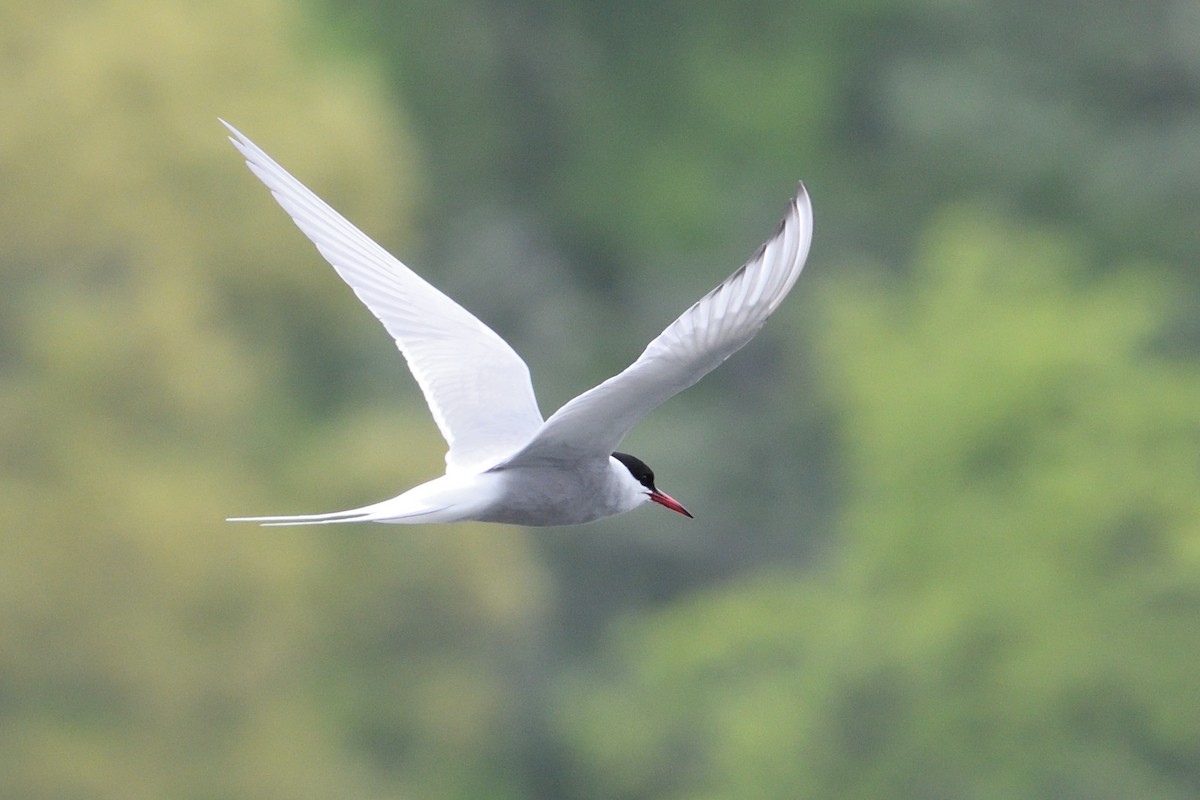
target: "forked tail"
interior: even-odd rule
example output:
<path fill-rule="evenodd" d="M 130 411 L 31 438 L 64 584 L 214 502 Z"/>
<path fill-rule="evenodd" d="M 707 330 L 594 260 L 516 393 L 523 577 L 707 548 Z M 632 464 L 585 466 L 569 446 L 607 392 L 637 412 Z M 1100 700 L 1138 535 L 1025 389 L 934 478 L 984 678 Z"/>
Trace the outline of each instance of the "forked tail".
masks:
<path fill-rule="evenodd" d="M 227 518 L 226 522 L 249 522 L 258 523 L 263 526 L 289 526 L 327 524 L 371 521 L 371 516 L 367 509 L 357 509 L 344 511 L 320 514 L 280 516 L 242 517 Z"/>
<path fill-rule="evenodd" d="M 400 510 L 395 508 L 393 503 L 385 502 L 356 509 L 321 514 L 227 518 L 226 522 L 252 522 L 268 527 L 373 522 L 402 523 L 418 523 L 430 521 L 424 518 L 445 510 L 445 506 Z M 392 511 L 387 509 L 392 505 Z"/>

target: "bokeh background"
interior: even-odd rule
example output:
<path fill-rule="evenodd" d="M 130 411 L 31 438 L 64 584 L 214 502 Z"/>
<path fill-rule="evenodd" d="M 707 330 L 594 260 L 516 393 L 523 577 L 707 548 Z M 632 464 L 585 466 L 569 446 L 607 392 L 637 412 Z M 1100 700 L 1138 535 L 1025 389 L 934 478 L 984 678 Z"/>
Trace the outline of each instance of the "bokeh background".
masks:
<path fill-rule="evenodd" d="M 0 797 L 25 799 L 250 798 L 628 798 L 1194 798 L 1200 795 L 1200 8 L 1193 0 L 840 0 L 731 2 L 482 0 L 49 0 L 0 6 Z M 229 514 L 321 512 L 380 499 L 440 472 L 443 443 L 389 339 L 246 170 L 215 119 L 228 118 L 359 225 L 502 333 L 529 360 L 545 412 L 622 367 L 672 318 L 744 260 L 772 230 L 799 178 L 813 193 L 818 228 L 806 275 L 754 344 L 640 426 L 625 442 L 698 517 L 694 523 L 653 508 L 578 529 L 523 530 L 493 526 L 260 529 L 222 523 Z"/>

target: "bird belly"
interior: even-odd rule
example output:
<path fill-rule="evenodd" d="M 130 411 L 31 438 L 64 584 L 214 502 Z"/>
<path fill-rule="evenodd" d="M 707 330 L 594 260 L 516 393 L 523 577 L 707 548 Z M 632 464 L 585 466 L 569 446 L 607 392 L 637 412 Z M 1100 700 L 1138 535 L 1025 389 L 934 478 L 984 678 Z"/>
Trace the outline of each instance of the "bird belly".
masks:
<path fill-rule="evenodd" d="M 573 469 L 520 467 L 494 470 L 484 475 L 495 475 L 501 479 L 503 488 L 494 503 L 474 518 L 484 521 L 535 527 L 559 526 L 586 523 L 629 510 L 628 504 L 615 492 L 608 475 L 608 464 L 601 462 L 596 468 L 585 467 Z"/>

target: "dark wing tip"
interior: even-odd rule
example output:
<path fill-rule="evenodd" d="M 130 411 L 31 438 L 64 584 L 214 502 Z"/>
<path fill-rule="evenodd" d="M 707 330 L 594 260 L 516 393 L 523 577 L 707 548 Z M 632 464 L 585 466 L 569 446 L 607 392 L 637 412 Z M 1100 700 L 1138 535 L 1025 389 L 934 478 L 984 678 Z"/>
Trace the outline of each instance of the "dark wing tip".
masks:
<path fill-rule="evenodd" d="M 801 217 L 812 218 L 812 205 L 810 196 L 803 181 L 799 181 L 796 194 L 791 202 L 791 208 Z"/>
<path fill-rule="evenodd" d="M 738 271 L 744 271 L 749 265 L 758 261 L 764 256 L 767 247 L 782 234 L 793 217 L 799 220 L 805 217 L 811 218 L 811 201 L 803 180 L 799 181 L 796 195 L 789 202 L 787 211 L 783 217 L 778 223 L 770 236 L 763 242 L 759 246 L 751 257 Z"/>

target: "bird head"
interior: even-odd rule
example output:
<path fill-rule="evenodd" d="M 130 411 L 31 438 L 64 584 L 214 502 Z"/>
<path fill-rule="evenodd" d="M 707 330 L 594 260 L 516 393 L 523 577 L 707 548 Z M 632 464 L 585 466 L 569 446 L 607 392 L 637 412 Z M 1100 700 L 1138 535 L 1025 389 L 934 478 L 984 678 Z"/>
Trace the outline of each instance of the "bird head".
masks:
<path fill-rule="evenodd" d="M 649 500 L 690 518 L 694 517 L 679 502 L 655 487 L 654 473 L 645 463 L 636 457 L 626 453 L 615 452 L 611 455 L 626 468 L 631 476 L 641 487 Z"/>

